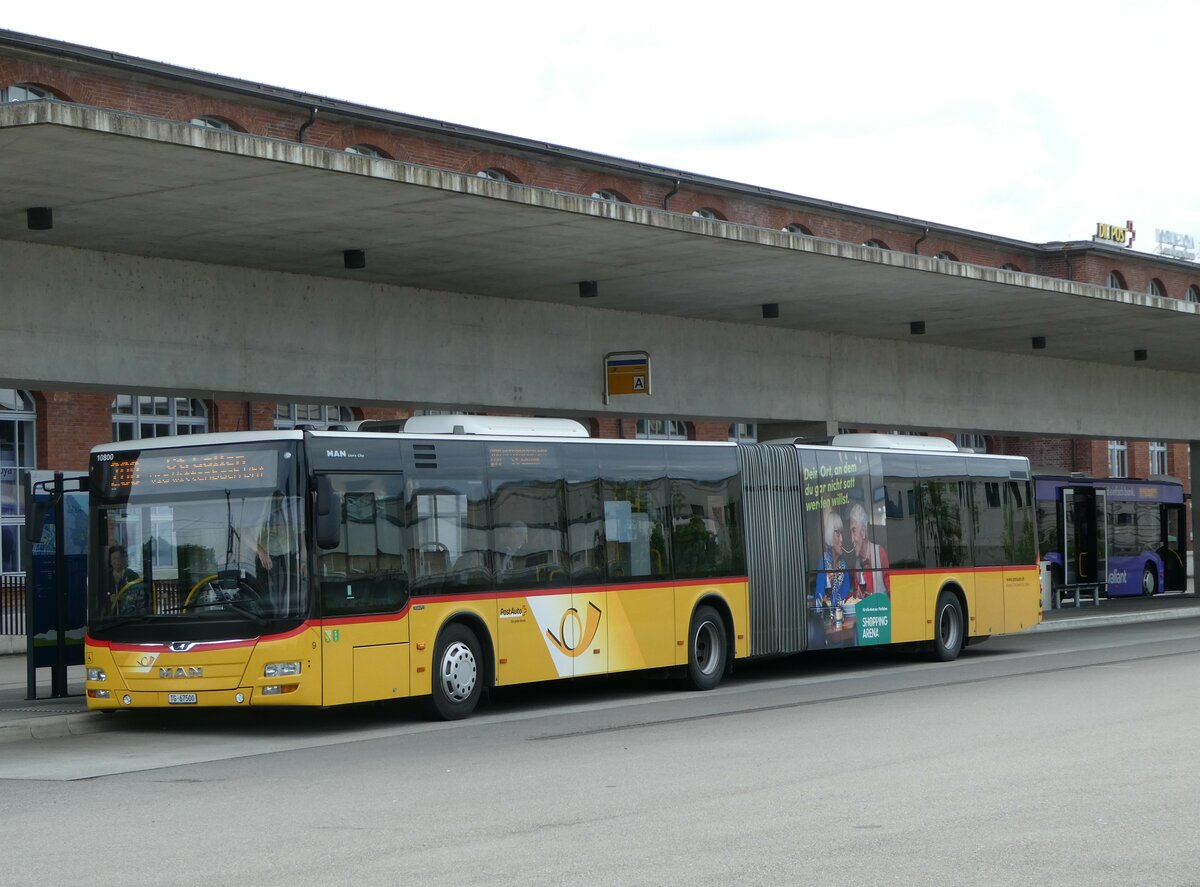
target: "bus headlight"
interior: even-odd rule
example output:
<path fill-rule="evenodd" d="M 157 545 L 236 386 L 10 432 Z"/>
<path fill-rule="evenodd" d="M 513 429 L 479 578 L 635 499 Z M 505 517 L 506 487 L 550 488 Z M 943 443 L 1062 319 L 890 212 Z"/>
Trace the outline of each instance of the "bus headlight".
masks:
<path fill-rule="evenodd" d="M 102 682 L 106 681 L 107 677 L 104 668 L 87 668 L 86 673 L 86 681 Z"/>
<path fill-rule="evenodd" d="M 288 662 L 279 662 L 266 664 L 264 670 L 264 677 L 268 678 L 299 675 L 301 672 L 301 661 L 290 661 Z"/>

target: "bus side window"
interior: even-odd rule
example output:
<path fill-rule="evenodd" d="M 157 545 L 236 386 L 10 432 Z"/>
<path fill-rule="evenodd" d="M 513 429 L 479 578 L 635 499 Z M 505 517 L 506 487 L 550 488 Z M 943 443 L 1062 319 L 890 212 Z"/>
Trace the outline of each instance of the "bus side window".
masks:
<path fill-rule="evenodd" d="M 924 559 L 929 566 L 941 568 L 971 566 L 971 529 L 967 504 L 967 461 L 960 456 L 940 455 L 923 458 L 917 471 L 921 478 L 917 497 L 918 507 L 917 516 L 923 529 Z"/>
<path fill-rule="evenodd" d="M 672 574 L 669 544 L 669 492 L 666 474 L 665 455 L 661 446 L 608 448 L 604 453 L 601 469 L 609 581 L 627 581 L 652 578 L 670 578 Z"/>
<path fill-rule="evenodd" d="M 906 455 L 884 454 L 882 460 L 885 488 L 884 495 L 887 524 L 887 543 L 891 569 L 921 568 L 926 564 L 917 531 L 916 494 L 918 484 L 914 457 Z"/>
<path fill-rule="evenodd" d="M 732 448 L 686 449 L 672 448 L 667 451 L 671 479 L 670 483 L 672 559 L 676 578 L 703 578 L 743 574 L 745 570 L 744 555 L 741 545 L 741 489 L 737 479 L 736 451 Z"/>
<path fill-rule="evenodd" d="M 488 445 L 489 514 L 492 532 L 490 554 L 495 586 L 518 588 L 554 587 L 567 585 L 571 579 L 566 540 L 566 490 L 559 444 L 547 442 L 517 446 L 505 444 Z"/>
<path fill-rule="evenodd" d="M 589 445 L 563 447 L 564 474 L 566 481 L 566 531 L 571 582 L 576 585 L 600 584 L 606 580 L 606 544 L 604 534 L 603 506 L 598 478 L 595 446 Z"/>
<path fill-rule="evenodd" d="M 410 485 L 408 509 L 409 543 L 414 570 L 414 590 L 426 594 L 452 593 L 467 587 L 484 587 L 490 569 L 486 556 L 488 534 L 484 485 L 480 482 L 443 479 L 436 486 L 420 483 Z"/>
<path fill-rule="evenodd" d="M 1035 529 L 1030 509 L 1026 506 L 1032 502 L 1032 481 L 1007 481 L 1004 490 L 1005 494 L 1004 503 L 1006 518 L 1006 539 L 1010 540 L 1007 555 L 1010 563 L 1019 564 L 1033 563 L 1037 557 L 1035 538 Z"/>

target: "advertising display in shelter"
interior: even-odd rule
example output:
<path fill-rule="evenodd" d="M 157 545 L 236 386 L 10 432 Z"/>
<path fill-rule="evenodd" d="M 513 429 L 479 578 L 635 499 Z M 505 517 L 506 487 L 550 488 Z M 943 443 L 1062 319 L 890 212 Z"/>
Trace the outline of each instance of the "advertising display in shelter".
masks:
<path fill-rule="evenodd" d="M 66 645 L 66 665 L 82 664 L 86 619 L 88 495 L 83 492 L 62 492 L 63 527 L 59 525 L 51 471 L 30 472 L 30 486 L 27 514 L 41 513 L 40 525 L 30 536 L 30 567 L 26 575 L 30 586 L 29 636 L 31 661 L 34 667 L 53 667 L 58 661 L 60 643 Z M 64 596 L 60 601 L 58 568 L 60 552 L 64 575 Z"/>

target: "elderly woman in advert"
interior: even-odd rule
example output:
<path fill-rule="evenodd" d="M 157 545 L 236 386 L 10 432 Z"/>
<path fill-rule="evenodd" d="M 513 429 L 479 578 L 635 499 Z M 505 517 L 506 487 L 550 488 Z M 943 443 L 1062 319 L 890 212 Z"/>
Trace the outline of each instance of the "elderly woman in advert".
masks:
<path fill-rule="evenodd" d="M 836 608 L 850 595 L 850 577 L 843 548 L 843 520 L 836 510 L 826 509 L 823 517 L 824 545 L 817 587 L 816 600 L 817 605 Z"/>
<path fill-rule="evenodd" d="M 883 547 L 870 541 L 870 525 L 867 511 L 862 504 L 856 502 L 849 509 L 849 520 L 853 574 L 853 597 L 862 598 L 876 592 L 889 593 L 885 571 L 889 565 L 888 555 Z"/>

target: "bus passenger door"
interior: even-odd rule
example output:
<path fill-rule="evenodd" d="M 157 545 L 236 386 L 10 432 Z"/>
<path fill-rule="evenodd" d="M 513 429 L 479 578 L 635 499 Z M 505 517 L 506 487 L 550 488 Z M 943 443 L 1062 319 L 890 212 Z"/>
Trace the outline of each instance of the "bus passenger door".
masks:
<path fill-rule="evenodd" d="M 327 705 L 405 697 L 409 695 L 409 668 L 408 621 L 401 617 L 409 602 L 409 583 L 405 557 L 406 544 L 403 520 L 403 479 L 401 474 L 327 474 L 323 483 L 330 493 L 331 518 L 337 525 L 336 547 L 316 546 L 316 582 L 321 630 L 323 703 Z"/>
<path fill-rule="evenodd" d="M 607 624 L 609 617 L 604 589 L 597 587 L 572 592 L 565 588 L 562 594 L 533 594 L 523 602 L 506 598 L 499 601 L 498 634 L 500 665 L 497 683 L 508 684 L 605 673 L 608 666 L 607 643 Z"/>
<path fill-rule="evenodd" d="M 570 644 L 574 676 L 580 676 L 607 673 L 609 666 L 608 632 L 610 620 L 607 603 L 610 594 L 598 588 L 580 590 L 572 595 L 572 611 L 565 615 L 560 625 L 559 636 L 565 645 Z"/>
<path fill-rule="evenodd" d="M 1162 535 L 1159 552 L 1163 562 L 1164 572 L 1164 591 L 1186 591 L 1187 585 L 1186 556 L 1186 524 L 1183 504 L 1174 503 L 1162 505 Z"/>
<path fill-rule="evenodd" d="M 974 603 L 969 620 L 968 633 L 972 635 L 987 636 L 1005 631 L 1005 569 L 990 568 L 976 570 L 973 577 L 974 589 Z"/>
<path fill-rule="evenodd" d="M 1062 510 L 1064 574 L 1064 585 L 1071 588 L 1101 584 L 1107 581 L 1107 563 L 1105 491 L 1089 487 L 1063 488 L 1062 495 Z"/>

